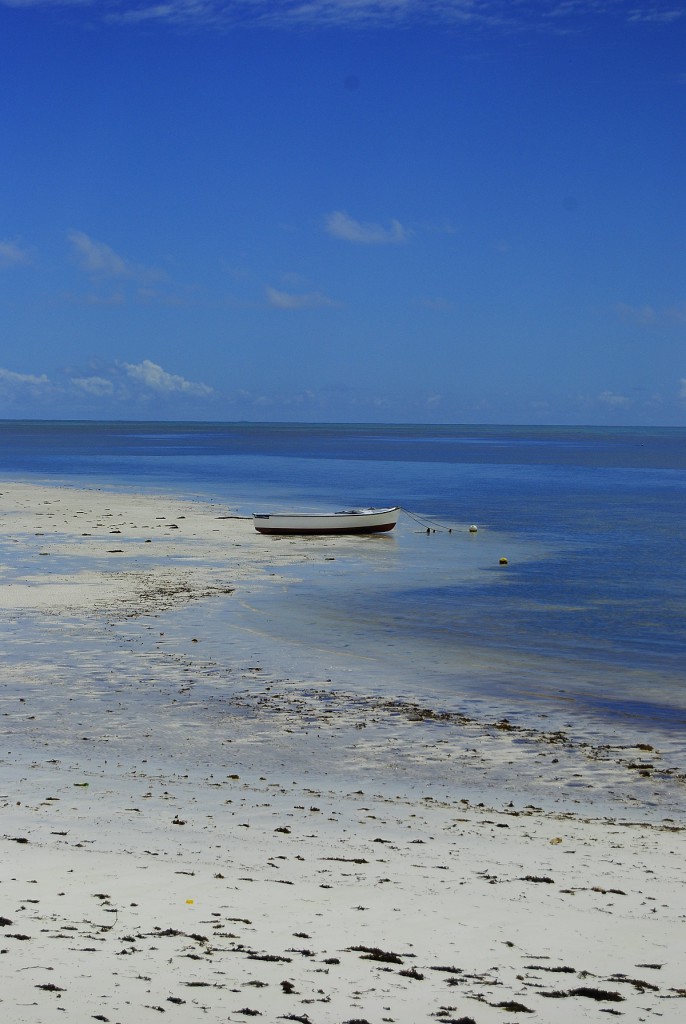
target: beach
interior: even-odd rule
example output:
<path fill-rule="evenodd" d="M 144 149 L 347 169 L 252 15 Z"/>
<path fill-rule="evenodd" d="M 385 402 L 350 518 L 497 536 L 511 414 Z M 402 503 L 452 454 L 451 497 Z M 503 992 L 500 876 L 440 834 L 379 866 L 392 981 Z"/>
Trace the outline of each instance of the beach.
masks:
<path fill-rule="evenodd" d="M 161 1012 L 183 1021 L 298 1020 L 307 1024 L 532 1021 L 682 1021 L 686 1012 L 685 765 L 648 735 L 618 732 L 602 744 L 542 722 L 513 722 L 494 706 L 492 715 L 350 689 L 333 661 L 328 675 L 297 674 L 262 630 L 232 613 L 257 590 L 285 600 L 299 573 L 322 571 L 351 551 L 345 539 L 262 538 L 232 505 L 105 489 L 3 482 L 0 486 L 2 668 L 0 948 L 0 1008 L 12 1024 L 92 1019 L 123 1024 L 159 1019 Z M 207 631 L 220 617 L 224 630 L 220 656 Z"/>

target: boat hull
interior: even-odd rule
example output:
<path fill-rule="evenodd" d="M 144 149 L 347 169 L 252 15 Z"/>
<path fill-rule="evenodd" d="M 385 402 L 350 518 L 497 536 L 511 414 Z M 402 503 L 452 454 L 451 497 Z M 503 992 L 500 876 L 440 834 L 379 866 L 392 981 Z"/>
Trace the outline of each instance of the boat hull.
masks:
<path fill-rule="evenodd" d="M 387 532 L 393 529 L 396 524 L 401 508 L 392 508 L 358 510 L 328 514 L 295 513 L 291 514 L 254 514 L 253 519 L 256 531 L 263 534 L 297 534 L 302 535 L 363 534 Z"/>

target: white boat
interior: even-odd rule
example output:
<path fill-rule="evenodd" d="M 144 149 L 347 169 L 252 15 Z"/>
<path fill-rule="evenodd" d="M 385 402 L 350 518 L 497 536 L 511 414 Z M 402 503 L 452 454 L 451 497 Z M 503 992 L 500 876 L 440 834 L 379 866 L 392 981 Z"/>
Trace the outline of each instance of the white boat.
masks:
<path fill-rule="evenodd" d="M 312 513 L 289 513 L 253 514 L 255 529 L 261 534 L 349 534 L 386 532 L 392 530 L 397 522 L 401 510 L 398 506 L 387 508 L 369 508 L 355 509 L 328 514 Z"/>

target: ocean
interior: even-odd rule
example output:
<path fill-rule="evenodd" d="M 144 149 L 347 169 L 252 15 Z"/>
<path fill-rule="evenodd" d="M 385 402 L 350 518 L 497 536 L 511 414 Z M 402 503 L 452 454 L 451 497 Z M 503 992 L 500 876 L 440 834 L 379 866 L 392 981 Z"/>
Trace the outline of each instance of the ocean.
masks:
<path fill-rule="evenodd" d="M 334 560 L 318 565 L 294 567 L 285 593 L 257 589 L 231 610 L 232 621 L 259 632 L 273 644 L 287 671 L 384 696 L 409 698 L 450 710 L 489 700 L 512 720 L 543 713 L 554 719 L 592 722 L 607 734 L 615 726 L 641 733 L 683 736 L 686 717 L 686 428 L 505 427 L 507 426 L 0 421 L 0 478 L 169 493 L 197 499 L 227 502 L 240 515 L 293 508 L 313 510 L 398 504 L 406 510 L 393 534 L 341 540 Z M 219 604 L 202 612 L 206 631 L 222 646 L 224 609 Z M 190 608 L 176 616 L 191 629 L 197 625 L 198 609 Z"/>

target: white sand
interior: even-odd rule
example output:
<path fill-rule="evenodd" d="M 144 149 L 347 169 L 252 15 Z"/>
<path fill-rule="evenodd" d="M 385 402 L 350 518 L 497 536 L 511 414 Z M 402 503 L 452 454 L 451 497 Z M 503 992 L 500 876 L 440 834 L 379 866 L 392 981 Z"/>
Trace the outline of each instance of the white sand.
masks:
<path fill-rule="evenodd" d="M 346 694 L 322 679 L 320 687 L 284 677 L 273 650 L 260 648 L 260 636 L 229 635 L 230 662 L 219 664 L 194 637 L 168 636 L 178 608 L 234 600 L 252 586 L 278 586 L 280 568 L 325 558 L 341 544 L 262 539 L 229 509 L 163 497 L 0 483 L 0 626 L 2 630 L 0 788 L 0 1016 L 12 1024 L 98 1020 L 136 1024 L 168 1015 L 177 1021 L 295 1020 L 323 1024 L 353 1021 L 600 1022 L 619 1014 L 626 1022 L 686 1020 L 686 925 L 683 772 L 661 762 L 660 750 L 583 748 L 550 735 L 454 718 L 438 719 L 429 709 Z M 537 776 L 547 776 L 544 800 Z"/>

